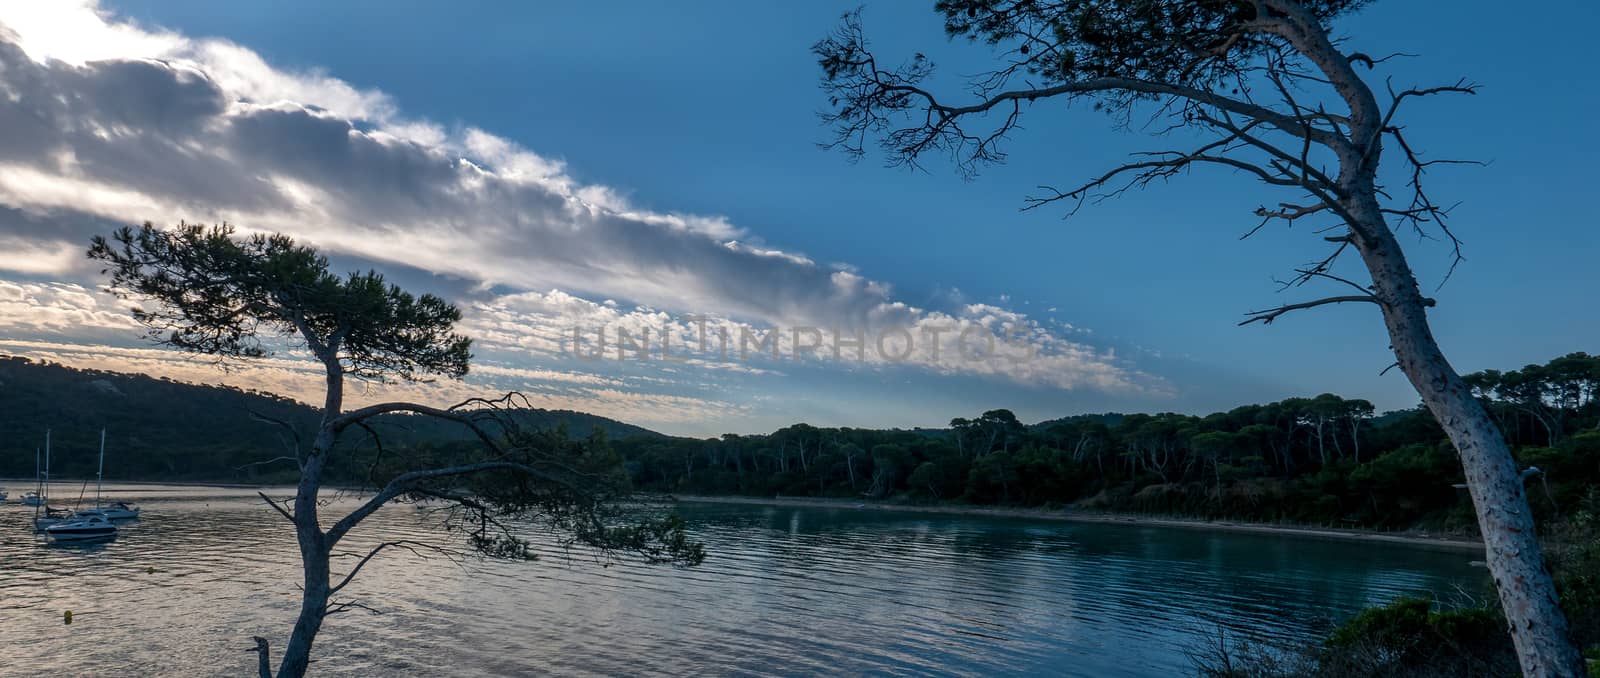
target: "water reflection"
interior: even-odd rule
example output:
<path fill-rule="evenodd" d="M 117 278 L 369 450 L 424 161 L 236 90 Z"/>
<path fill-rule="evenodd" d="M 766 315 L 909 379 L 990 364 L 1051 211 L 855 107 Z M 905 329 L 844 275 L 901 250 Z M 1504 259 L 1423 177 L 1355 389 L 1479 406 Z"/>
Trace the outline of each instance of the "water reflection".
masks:
<path fill-rule="evenodd" d="M 1188 666 L 1183 651 L 1221 619 L 1239 634 L 1309 636 L 1329 620 L 1402 594 L 1449 595 L 1457 586 L 1476 589 L 1483 574 L 1467 565 L 1473 554 L 1393 546 L 1141 527 L 839 510 L 685 504 L 684 511 L 711 554 L 704 566 L 685 570 L 625 563 L 601 569 L 588 556 L 548 546 L 531 565 L 472 561 L 464 567 L 402 555 L 373 562 L 349 590 L 383 615 L 343 614 L 330 621 L 317 647 L 319 675 L 698 675 L 917 674 L 940 675 L 1165 675 Z M 267 635 L 281 646 L 297 607 L 298 563 L 289 526 L 247 489 L 112 486 L 108 495 L 144 504 L 144 518 L 111 543 L 49 549 L 26 529 L 27 508 L 0 507 L 0 670 L 88 675 L 114 673 L 198 676 L 248 674 L 253 656 L 240 651 L 251 635 Z M 352 551 L 396 537 L 434 538 L 425 513 L 397 507 L 380 513 L 350 537 Z M 74 623 L 62 624 L 63 610 L 74 610 Z"/>

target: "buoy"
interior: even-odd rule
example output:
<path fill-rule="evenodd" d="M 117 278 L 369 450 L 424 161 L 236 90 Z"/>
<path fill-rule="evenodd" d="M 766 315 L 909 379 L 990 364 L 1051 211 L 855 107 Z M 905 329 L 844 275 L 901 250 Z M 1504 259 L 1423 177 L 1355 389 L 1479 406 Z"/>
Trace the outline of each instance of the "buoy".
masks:
<path fill-rule="evenodd" d="M 73 616 L 72 610 L 65 610 L 63 615 L 64 623 L 69 626 L 72 622 Z"/>

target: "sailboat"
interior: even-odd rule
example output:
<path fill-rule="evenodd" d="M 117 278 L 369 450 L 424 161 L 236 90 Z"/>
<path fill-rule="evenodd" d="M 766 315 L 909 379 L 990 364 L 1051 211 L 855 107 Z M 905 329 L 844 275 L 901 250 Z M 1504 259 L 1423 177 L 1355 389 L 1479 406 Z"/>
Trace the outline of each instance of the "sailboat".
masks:
<path fill-rule="evenodd" d="M 46 509 L 48 524 L 39 526 L 40 519 L 36 518 L 36 529 L 42 530 L 51 541 L 82 541 L 114 538 L 118 532 L 118 528 L 99 506 L 101 487 L 97 479 L 96 510 L 83 511 L 57 518 L 48 515 L 52 509 Z M 99 476 L 103 474 L 105 432 L 102 430 Z M 48 445 L 47 443 L 46 468 L 48 470 Z M 136 508 L 133 515 L 137 515 Z"/>
<path fill-rule="evenodd" d="M 24 502 L 35 507 L 34 527 L 36 531 L 43 531 L 49 527 L 65 521 L 71 516 L 64 510 L 49 508 L 48 503 L 49 472 L 51 431 L 47 429 L 42 471 L 39 476 L 39 490 L 24 497 Z"/>
<path fill-rule="evenodd" d="M 103 505 L 101 500 L 106 434 L 104 428 L 101 435 L 99 465 L 97 473 L 95 508 L 77 511 L 74 515 L 84 517 L 100 517 L 109 521 L 137 519 L 141 508 L 128 502 L 115 502 L 108 505 Z"/>
<path fill-rule="evenodd" d="M 20 501 L 23 505 L 30 506 L 38 506 L 42 505 L 43 501 L 42 495 L 38 490 L 43 487 L 40 481 L 41 475 L 41 468 L 40 464 L 41 458 L 40 450 L 36 447 L 36 490 L 27 492 L 23 496 Z"/>
<path fill-rule="evenodd" d="M 117 535 L 118 529 L 116 525 L 106 518 L 96 515 L 73 515 L 73 516 L 42 528 L 46 535 L 53 541 L 77 541 L 112 538 Z"/>

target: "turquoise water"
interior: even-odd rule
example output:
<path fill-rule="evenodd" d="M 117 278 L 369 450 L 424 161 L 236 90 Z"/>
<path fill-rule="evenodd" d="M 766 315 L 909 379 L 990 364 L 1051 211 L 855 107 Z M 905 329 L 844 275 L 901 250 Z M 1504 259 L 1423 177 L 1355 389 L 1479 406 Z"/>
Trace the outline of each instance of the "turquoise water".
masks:
<path fill-rule="evenodd" d="M 589 554 L 547 546 L 535 563 L 425 560 L 403 553 L 374 562 L 349 589 L 355 599 L 382 613 L 352 612 L 331 617 L 318 642 L 313 675 L 1007 675 L 1140 676 L 1190 672 L 1187 653 L 1224 625 L 1232 635 L 1282 639 L 1313 638 L 1329 623 L 1399 595 L 1429 594 L 1451 600 L 1482 592 L 1486 577 L 1470 551 L 1169 528 L 831 509 L 685 503 L 681 509 L 711 553 L 704 566 L 688 569 L 622 563 L 602 568 Z M 146 515 L 110 544 L 70 548 L 46 546 L 26 529 L 30 508 L 0 506 L 0 675 L 239 676 L 253 672 L 250 636 L 263 634 L 281 648 L 297 608 L 298 561 L 289 526 L 249 490 L 167 486 L 113 486 L 109 495 L 141 502 Z M 442 538 L 419 511 L 400 505 L 383 510 L 353 535 L 352 549 L 393 537 Z"/>

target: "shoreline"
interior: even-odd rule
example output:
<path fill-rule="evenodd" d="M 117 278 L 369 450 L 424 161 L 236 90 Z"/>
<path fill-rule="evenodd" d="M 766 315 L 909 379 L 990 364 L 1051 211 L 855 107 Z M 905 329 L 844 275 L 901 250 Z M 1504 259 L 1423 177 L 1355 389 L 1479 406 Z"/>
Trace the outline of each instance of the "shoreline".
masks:
<path fill-rule="evenodd" d="M 1382 532 L 1286 524 L 1255 523 L 1231 520 L 1214 520 L 1145 514 L 1088 512 L 1069 509 L 1052 509 L 963 505 L 924 505 L 891 503 L 838 498 L 676 494 L 658 497 L 670 503 L 703 503 L 808 508 L 865 510 L 998 518 L 1014 518 L 1151 527 L 1207 530 L 1309 538 L 1388 543 L 1437 548 L 1483 551 L 1481 540 L 1414 532 Z M 293 488 L 293 485 L 236 483 L 113 480 L 109 484 L 145 486 L 179 486 L 242 489 Z M 0 486 L 34 480 L 0 478 Z M 62 484 L 87 482 L 93 479 L 52 480 Z"/>
<path fill-rule="evenodd" d="M 154 481 L 105 479 L 104 483 L 108 485 L 163 486 L 207 487 L 229 489 L 249 489 L 279 487 L 296 487 L 293 483 L 262 484 L 258 483 L 231 483 L 196 481 Z M 58 485 L 65 486 L 94 482 L 94 478 L 52 478 L 50 482 L 52 486 Z M 14 487 L 26 482 L 30 487 L 37 481 L 30 478 L 0 478 L 0 487 Z"/>
<path fill-rule="evenodd" d="M 680 494 L 669 496 L 673 503 L 705 503 L 839 509 L 849 509 L 1006 518 L 1023 518 L 1073 522 L 1206 530 L 1340 540 L 1390 543 L 1439 548 L 1482 551 L 1484 547 L 1482 541 L 1457 537 L 1444 537 L 1412 532 L 1389 533 L 1306 526 L 1265 524 L 1226 520 L 1191 519 L 1137 514 L 1107 513 L 1011 507 L 1000 507 L 899 504 L 832 498 L 794 497 L 759 497 L 728 495 L 694 495 Z"/>

